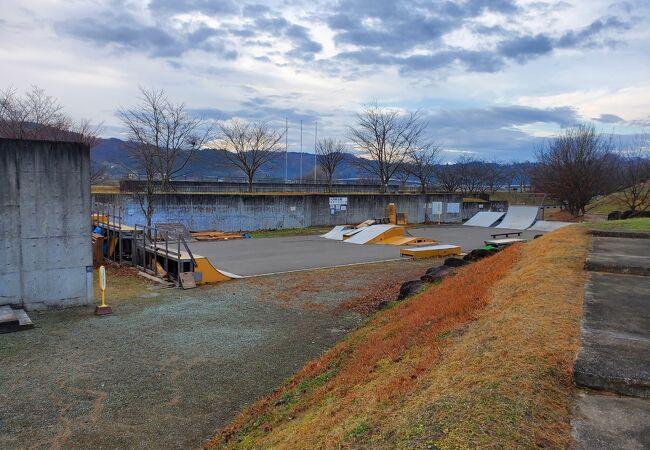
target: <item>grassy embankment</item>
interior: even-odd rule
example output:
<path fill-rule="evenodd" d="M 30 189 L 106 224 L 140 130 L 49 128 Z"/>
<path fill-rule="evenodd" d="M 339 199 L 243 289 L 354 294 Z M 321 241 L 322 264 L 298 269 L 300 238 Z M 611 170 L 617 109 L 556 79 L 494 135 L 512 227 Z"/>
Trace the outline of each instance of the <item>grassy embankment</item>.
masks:
<path fill-rule="evenodd" d="M 253 238 L 282 237 L 293 236 L 318 235 L 323 234 L 329 231 L 332 227 L 315 227 L 297 228 L 285 229 L 252 231 L 248 232 Z"/>
<path fill-rule="evenodd" d="M 632 218 L 630 219 L 595 222 L 587 224 L 589 227 L 600 230 L 611 230 L 634 231 L 650 232 L 650 218 Z"/>
<path fill-rule="evenodd" d="M 377 314 L 328 352 L 304 366 L 293 378 L 266 398 L 251 406 L 207 444 L 207 448 L 462 448 L 485 447 L 493 448 L 568 447 L 570 443 L 571 372 L 573 359 L 578 347 L 584 273 L 582 269 L 589 241 L 585 228 L 575 226 L 562 229 L 524 245 L 512 247 L 467 267 L 415 297 Z"/>

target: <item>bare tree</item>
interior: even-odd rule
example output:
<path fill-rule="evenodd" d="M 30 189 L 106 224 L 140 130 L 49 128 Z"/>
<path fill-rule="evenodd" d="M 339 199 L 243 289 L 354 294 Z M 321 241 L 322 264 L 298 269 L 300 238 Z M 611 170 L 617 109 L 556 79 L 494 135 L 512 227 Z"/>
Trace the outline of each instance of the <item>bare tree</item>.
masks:
<path fill-rule="evenodd" d="M 644 211 L 650 208 L 650 148 L 647 136 L 636 138 L 623 152 L 618 171 L 619 185 L 619 190 L 612 195 L 615 200 L 624 205 L 630 210 L 635 211 L 640 210 Z"/>
<path fill-rule="evenodd" d="M 346 149 L 344 143 L 330 138 L 326 138 L 318 141 L 316 148 L 317 162 L 325 176 L 327 181 L 329 191 L 331 192 L 332 188 L 332 182 L 337 168 L 344 159 L 346 154 Z"/>
<path fill-rule="evenodd" d="M 580 125 L 576 127 L 564 130 L 561 134 L 550 140 L 536 151 L 538 163 L 535 167 L 532 180 L 535 187 L 560 201 L 567 210 L 575 216 L 584 214 L 587 205 L 595 196 L 609 194 L 616 186 L 616 179 L 612 175 L 616 170 L 616 162 L 612 152 L 611 140 L 597 133 L 592 125 Z"/>
<path fill-rule="evenodd" d="M 427 187 L 434 176 L 436 165 L 439 161 L 442 148 L 438 143 L 426 143 L 419 146 L 411 148 L 408 154 L 408 162 L 405 166 L 406 171 L 420 182 L 420 189 L 421 193 L 426 193 Z"/>
<path fill-rule="evenodd" d="M 49 95 L 39 87 L 34 85 L 21 97 L 14 88 L 10 88 L 0 91 L 0 137 L 16 139 L 47 140 L 53 140 L 84 143 L 91 148 L 95 146 L 102 131 L 102 125 L 93 125 L 87 118 L 76 122 L 64 113 L 63 106 L 53 97 Z"/>
<path fill-rule="evenodd" d="M 218 143 L 219 149 L 223 151 L 231 164 L 244 172 L 248 180 L 248 191 L 252 192 L 255 173 L 264 165 L 276 158 L 283 149 L 281 142 L 284 137 L 284 132 L 272 130 L 266 122 L 242 122 L 238 120 L 233 120 L 219 125 L 222 136 Z"/>
<path fill-rule="evenodd" d="M 357 125 L 349 129 L 350 139 L 362 157 L 357 160 L 360 168 L 366 172 L 377 177 L 385 189 L 393 176 L 400 168 L 406 159 L 410 150 L 420 145 L 426 125 L 422 118 L 422 114 L 418 111 L 404 114 L 385 108 L 374 103 L 362 106 L 362 110 L 357 116 Z"/>
<path fill-rule="evenodd" d="M 171 187 L 171 181 L 182 172 L 196 151 L 202 147 L 211 138 L 211 129 L 203 120 L 189 116 L 183 103 L 172 103 L 163 90 L 147 89 L 140 87 L 139 104 L 131 108 L 120 108 L 117 113 L 128 131 L 131 154 L 138 175 L 145 175 L 145 192 L 138 195 L 141 208 L 147 220 L 147 225 L 151 226 L 154 209 L 154 195 L 157 184 L 164 191 Z"/>
<path fill-rule="evenodd" d="M 506 169 L 504 174 L 508 182 L 508 190 L 511 190 L 512 185 L 517 185 L 520 192 L 524 192 L 530 183 L 534 169 L 534 164 L 530 162 L 526 161 L 524 162 L 512 162 Z"/>
<path fill-rule="evenodd" d="M 129 140 L 136 144 L 133 148 L 137 152 L 144 148 L 146 152 L 155 152 L 151 155 L 151 162 L 154 166 L 152 171 L 160 178 L 162 190 L 169 190 L 172 179 L 182 172 L 196 151 L 202 147 L 211 138 L 211 128 L 201 119 L 190 116 L 186 110 L 184 103 L 172 103 L 163 90 L 148 89 L 140 87 L 140 103 L 132 108 L 119 108 L 118 115 L 126 127 L 129 133 Z"/>
<path fill-rule="evenodd" d="M 484 193 L 487 189 L 487 185 L 483 168 L 484 164 L 482 161 L 478 160 L 471 156 L 463 156 L 457 160 L 456 164 L 459 176 L 459 187 L 464 196 L 465 195 Z"/>
<path fill-rule="evenodd" d="M 461 182 L 460 172 L 458 166 L 455 164 L 444 164 L 436 167 L 435 172 L 438 186 L 445 192 L 453 193 L 459 190 Z"/>
<path fill-rule="evenodd" d="M 63 108 L 55 98 L 49 95 L 42 89 L 34 85 L 22 96 L 18 95 L 15 89 L 11 88 L 0 91 L 0 137 L 19 139 L 64 141 L 81 143 L 87 145 L 91 149 L 96 146 L 103 128 L 102 124 L 94 125 L 87 119 L 75 121 L 63 112 Z M 106 166 L 91 162 L 91 185 L 102 179 L 106 173 Z"/>
<path fill-rule="evenodd" d="M 483 172 L 483 176 L 487 189 L 493 194 L 498 187 L 503 183 L 506 178 L 504 165 L 495 160 L 491 161 L 487 161 L 483 162 L 482 166 Z"/>
<path fill-rule="evenodd" d="M 0 92 L 0 136 L 14 139 L 59 140 L 59 135 L 68 131 L 71 123 L 70 118 L 63 112 L 63 108 L 55 98 L 46 94 L 44 90 L 34 85 L 21 97 L 14 88 L 9 88 Z"/>

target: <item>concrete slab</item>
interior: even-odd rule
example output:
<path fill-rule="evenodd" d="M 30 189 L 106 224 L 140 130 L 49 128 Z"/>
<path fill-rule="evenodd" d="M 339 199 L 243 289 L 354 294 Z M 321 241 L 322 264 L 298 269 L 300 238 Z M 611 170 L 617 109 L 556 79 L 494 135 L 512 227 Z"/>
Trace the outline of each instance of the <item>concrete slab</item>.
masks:
<path fill-rule="evenodd" d="M 593 237 L 593 249 L 587 259 L 586 266 L 587 270 L 616 273 L 623 273 L 639 275 L 650 276 L 650 240 L 646 239 L 635 239 L 612 237 Z"/>
<path fill-rule="evenodd" d="M 594 389 L 605 390 L 621 394 L 650 398 L 650 278 L 634 276 L 592 273 L 586 287 L 582 328 L 582 347 L 578 354 L 574 369 L 574 380 L 577 385 Z"/>
<path fill-rule="evenodd" d="M 604 395 L 592 393 L 582 393 L 578 396 L 572 426 L 572 433 L 576 449 L 581 450 L 613 449 L 628 450 L 640 450 L 650 448 L 650 401 L 642 399 Z"/>
<path fill-rule="evenodd" d="M 528 229 L 535 231 L 541 231 L 550 232 L 562 228 L 566 226 L 575 225 L 575 223 L 569 222 L 553 221 L 549 221 L 539 220 L 535 222 L 533 226 Z"/>
<path fill-rule="evenodd" d="M 246 239 L 230 241 L 214 241 L 194 242 L 188 244 L 193 253 L 205 256 L 218 269 L 242 276 L 250 276 L 329 267 L 352 264 L 361 264 L 400 259 L 399 247 L 383 245 L 349 245 L 344 242 L 321 238 L 320 236 L 303 236 L 299 237 L 289 237 Z M 443 244 L 455 244 L 466 250 L 483 247 L 485 240 L 490 238 L 491 229 L 479 227 L 465 227 L 461 225 L 440 225 L 409 230 L 414 235 L 433 239 Z M 538 233 L 523 231 L 521 236 L 531 240 Z"/>

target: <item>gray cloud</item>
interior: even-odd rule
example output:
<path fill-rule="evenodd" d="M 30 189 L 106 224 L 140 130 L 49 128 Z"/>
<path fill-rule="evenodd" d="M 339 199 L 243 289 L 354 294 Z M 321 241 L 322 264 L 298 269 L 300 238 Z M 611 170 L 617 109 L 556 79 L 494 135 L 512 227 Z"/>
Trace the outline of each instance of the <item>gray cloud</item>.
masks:
<path fill-rule="evenodd" d="M 573 126 L 581 121 L 575 109 L 567 107 L 550 108 L 546 109 L 515 105 L 485 108 L 466 108 L 450 110 L 442 110 L 428 114 L 427 119 L 431 136 L 442 143 L 448 148 L 475 152 L 487 157 L 495 157 L 501 159 L 508 159 L 512 158 L 523 160 L 533 158 L 535 146 L 540 140 L 514 127 L 541 123 L 558 125 L 562 127 Z"/>
<path fill-rule="evenodd" d="M 619 123 L 624 122 L 624 119 L 616 115 L 612 114 L 602 114 L 598 117 L 594 118 L 591 119 L 602 123 Z"/>
<path fill-rule="evenodd" d="M 525 34 L 497 26 L 478 25 L 471 21 L 486 11 L 505 15 L 511 24 L 517 25 L 518 6 L 510 1 L 488 1 L 444 2 L 433 4 L 417 0 L 397 2 L 382 1 L 369 4 L 361 0 L 347 0 L 340 3 L 336 11 L 327 17 L 327 24 L 336 33 L 335 42 L 354 45 L 356 49 L 339 53 L 336 59 L 352 61 L 357 64 L 398 66 L 402 72 L 439 70 L 455 64 L 470 72 L 494 72 L 504 69 L 508 60 L 524 64 L 529 60 L 552 52 L 556 48 L 611 46 L 617 44 L 615 40 L 601 38 L 605 32 L 627 30 L 632 25 L 615 16 L 604 17 L 578 30 L 567 32 L 559 36 L 548 34 Z M 494 49 L 473 50 L 445 47 L 440 38 L 447 33 L 465 27 L 480 35 L 501 38 Z M 547 11 L 556 7 L 567 8 L 567 4 L 554 6 L 544 3 L 535 3 L 527 8 Z M 401 55 L 416 49 L 431 49 L 428 54 L 412 56 Z"/>

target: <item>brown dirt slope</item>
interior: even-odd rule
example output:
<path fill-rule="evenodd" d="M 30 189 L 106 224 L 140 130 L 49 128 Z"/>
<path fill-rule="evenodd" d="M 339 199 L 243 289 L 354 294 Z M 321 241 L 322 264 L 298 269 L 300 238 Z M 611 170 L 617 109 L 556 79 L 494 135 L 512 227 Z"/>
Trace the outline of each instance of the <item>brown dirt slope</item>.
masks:
<path fill-rule="evenodd" d="M 308 364 L 291 380 L 268 397 L 252 406 L 208 443 L 205 447 L 230 448 L 528 448 L 542 446 L 564 449 L 570 445 L 569 417 L 572 394 L 571 373 L 572 361 L 578 347 L 579 325 L 583 291 L 583 264 L 589 239 L 583 228 L 575 226 L 559 230 L 527 244 L 514 247 L 460 270 L 458 274 L 431 288 L 414 298 L 378 314 L 327 353 Z"/>

